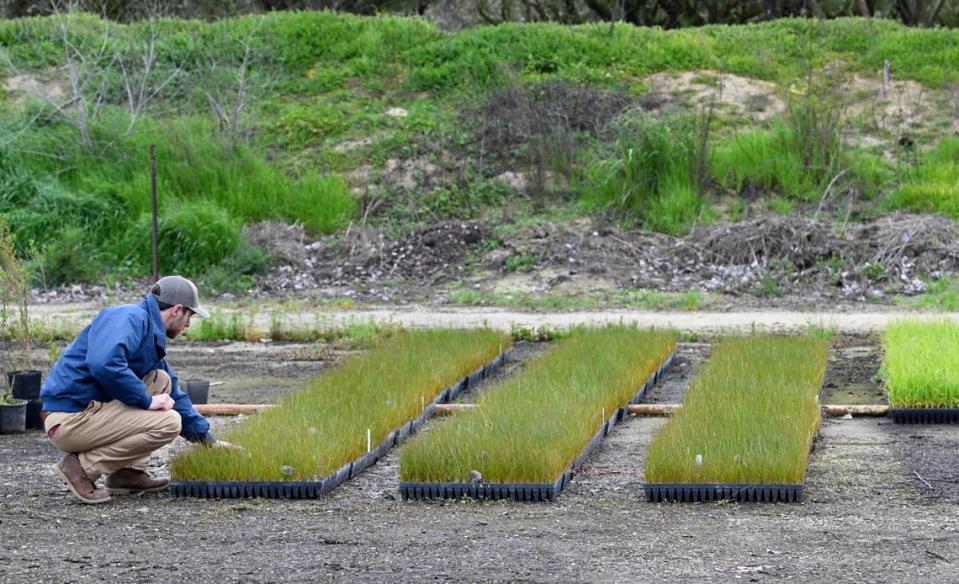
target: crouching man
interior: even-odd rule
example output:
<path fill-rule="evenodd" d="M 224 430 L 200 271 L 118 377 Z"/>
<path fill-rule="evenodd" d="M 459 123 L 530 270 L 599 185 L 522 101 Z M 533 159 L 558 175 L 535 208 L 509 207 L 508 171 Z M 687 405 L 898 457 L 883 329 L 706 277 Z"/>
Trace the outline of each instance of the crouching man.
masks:
<path fill-rule="evenodd" d="M 87 504 L 105 503 L 111 499 L 111 494 L 128 494 L 165 490 L 169 479 L 152 477 L 145 471 L 150 454 L 182 434 L 188 441 L 216 445 L 207 420 L 195 410 L 187 394 L 181 390 L 177 377 L 165 362 L 166 338 L 172 339 L 189 327 L 192 316 L 207 318 L 208 314 L 198 304 L 197 288 L 191 281 L 179 276 L 168 276 L 160 279 L 140 304 L 111 307 L 102 310 L 68 347 L 53 367 L 41 390 L 45 429 L 51 442 L 65 454 L 54 467 L 55 473 L 78 499 Z M 107 475 L 105 491 L 94 486 L 101 475 Z"/>

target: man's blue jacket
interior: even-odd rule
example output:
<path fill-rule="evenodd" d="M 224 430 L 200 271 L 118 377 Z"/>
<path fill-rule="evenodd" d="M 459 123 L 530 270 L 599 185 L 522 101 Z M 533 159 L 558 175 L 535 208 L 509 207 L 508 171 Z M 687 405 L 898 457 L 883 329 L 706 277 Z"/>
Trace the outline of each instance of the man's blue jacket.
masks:
<path fill-rule="evenodd" d="M 173 382 L 171 396 L 175 402 L 174 408 L 181 415 L 182 427 L 181 435 L 191 441 L 213 441 L 208 421 L 194 409 L 188 395 L 180 389 L 178 378 L 164 360 L 166 340 L 165 331 L 156 297 L 148 293 L 146 298 L 137 305 L 125 305 L 103 309 L 95 318 L 65 350 L 50 372 L 41 390 L 44 410 L 50 412 L 79 412 L 85 409 L 91 400 L 104 401 L 119 400 L 132 407 L 149 409 L 151 398 L 141 380 L 151 370 L 162 369 L 169 374 Z"/>

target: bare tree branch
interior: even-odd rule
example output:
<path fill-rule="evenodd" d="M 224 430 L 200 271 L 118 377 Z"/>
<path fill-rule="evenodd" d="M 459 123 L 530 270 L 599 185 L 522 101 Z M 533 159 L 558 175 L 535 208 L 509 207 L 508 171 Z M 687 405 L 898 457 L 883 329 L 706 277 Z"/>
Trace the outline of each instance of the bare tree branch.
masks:
<path fill-rule="evenodd" d="M 939 15 L 945 3 L 945 0 L 938 0 L 938 2 L 929 15 L 926 22 L 925 26 L 928 28 L 933 26 Z"/>

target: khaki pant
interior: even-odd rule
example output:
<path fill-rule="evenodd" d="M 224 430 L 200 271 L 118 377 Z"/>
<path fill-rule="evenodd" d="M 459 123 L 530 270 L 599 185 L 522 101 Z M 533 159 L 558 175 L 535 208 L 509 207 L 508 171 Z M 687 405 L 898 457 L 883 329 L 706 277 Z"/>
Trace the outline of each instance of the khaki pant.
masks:
<path fill-rule="evenodd" d="M 123 468 L 145 470 L 151 453 L 174 440 L 181 431 L 181 417 L 175 410 L 161 411 L 151 411 L 129 406 L 118 400 L 105 402 L 91 401 L 84 411 L 76 413 L 53 412 L 48 415 L 44 423 L 48 436 L 55 447 L 64 452 L 78 454 L 81 465 L 90 479 L 95 481 L 103 474 L 111 474 Z M 172 380 L 165 371 L 155 370 L 147 374 L 143 380 L 150 395 L 169 394 L 172 388 Z M 49 431 L 58 426 L 52 436 Z"/>

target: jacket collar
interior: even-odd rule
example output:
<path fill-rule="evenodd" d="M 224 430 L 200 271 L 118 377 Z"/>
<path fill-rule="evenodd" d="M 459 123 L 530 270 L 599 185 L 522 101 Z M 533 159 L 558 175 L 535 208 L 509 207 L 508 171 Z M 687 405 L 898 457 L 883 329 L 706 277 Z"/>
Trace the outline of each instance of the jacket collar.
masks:
<path fill-rule="evenodd" d="M 150 321 L 151 327 L 155 340 L 155 345 L 165 353 L 165 349 L 166 339 L 165 330 L 156 297 L 152 293 L 148 293 L 140 305 L 147 313 Z"/>

